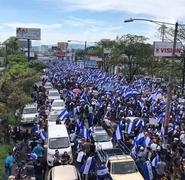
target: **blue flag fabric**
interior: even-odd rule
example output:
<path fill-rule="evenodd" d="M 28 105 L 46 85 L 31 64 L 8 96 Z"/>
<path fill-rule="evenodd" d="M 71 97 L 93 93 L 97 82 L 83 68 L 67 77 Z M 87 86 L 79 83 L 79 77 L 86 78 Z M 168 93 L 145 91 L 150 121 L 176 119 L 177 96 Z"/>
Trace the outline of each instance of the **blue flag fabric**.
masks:
<path fill-rule="evenodd" d="M 82 138 L 89 139 L 90 138 L 90 134 L 89 129 L 87 129 L 84 125 L 81 130 L 81 136 Z"/>
<path fill-rule="evenodd" d="M 122 132 L 123 128 L 122 121 L 118 121 L 120 122 L 118 123 L 116 131 L 114 135 L 114 141 L 118 142 L 117 141 L 123 138 L 123 133 Z"/>
<path fill-rule="evenodd" d="M 41 140 L 45 141 L 46 139 L 46 134 L 44 130 L 41 130 L 40 132 L 40 136 Z"/>
<path fill-rule="evenodd" d="M 143 165 L 143 172 L 145 180 L 153 180 L 153 176 L 154 178 L 153 174 L 151 162 L 147 160 L 147 162 L 146 160 L 144 164 Z"/>
<path fill-rule="evenodd" d="M 63 120 L 69 116 L 69 111 L 68 113 L 67 109 L 65 109 L 59 114 L 58 118 L 61 120 Z"/>

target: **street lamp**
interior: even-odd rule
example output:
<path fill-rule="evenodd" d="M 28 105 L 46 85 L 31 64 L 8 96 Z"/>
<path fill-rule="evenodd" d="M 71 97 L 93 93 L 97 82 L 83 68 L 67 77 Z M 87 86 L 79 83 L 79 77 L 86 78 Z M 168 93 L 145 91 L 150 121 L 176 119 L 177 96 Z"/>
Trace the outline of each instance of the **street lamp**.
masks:
<path fill-rule="evenodd" d="M 141 18 L 131 18 L 126 20 L 123 22 L 127 23 L 135 21 L 145 21 L 158 24 L 161 25 L 170 25 L 175 26 L 174 37 L 173 43 L 172 58 L 173 56 L 172 62 L 172 66 L 170 74 L 169 81 L 167 97 L 166 105 L 165 120 L 165 136 L 167 139 L 168 130 L 170 115 L 170 110 L 171 96 L 172 84 L 171 80 L 172 76 L 172 71 L 173 73 L 172 68 L 173 68 L 175 64 L 174 61 L 175 55 L 176 43 L 177 39 L 178 25 L 179 25 L 177 21 L 175 24 L 166 22 L 159 21 L 147 19 Z"/>

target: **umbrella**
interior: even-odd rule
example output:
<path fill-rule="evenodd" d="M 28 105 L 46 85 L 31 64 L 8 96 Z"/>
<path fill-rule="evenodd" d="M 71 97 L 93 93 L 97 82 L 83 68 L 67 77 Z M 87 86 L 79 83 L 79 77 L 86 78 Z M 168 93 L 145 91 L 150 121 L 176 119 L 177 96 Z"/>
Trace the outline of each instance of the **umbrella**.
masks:
<path fill-rule="evenodd" d="M 75 88 L 74 90 L 73 88 L 73 92 L 77 94 L 81 94 L 81 90 L 79 88 Z"/>

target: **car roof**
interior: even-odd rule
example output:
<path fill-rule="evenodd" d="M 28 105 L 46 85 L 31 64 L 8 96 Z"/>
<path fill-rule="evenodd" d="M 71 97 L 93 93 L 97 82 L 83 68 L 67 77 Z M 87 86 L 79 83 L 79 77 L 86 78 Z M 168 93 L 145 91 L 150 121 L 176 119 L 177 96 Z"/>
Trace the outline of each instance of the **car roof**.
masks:
<path fill-rule="evenodd" d="M 71 165 L 61 165 L 59 166 L 53 167 L 52 170 L 52 180 L 76 180 L 78 177 L 77 172 L 75 166 Z"/>
<path fill-rule="evenodd" d="M 58 92 L 58 90 L 56 89 L 50 89 L 49 92 Z"/>
<path fill-rule="evenodd" d="M 24 108 L 36 108 L 37 106 L 37 104 L 35 103 L 31 103 L 33 104 L 26 104 Z"/>
<path fill-rule="evenodd" d="M 64 137 L 68 137 L 68 133 L 65 125 L 63 124 L 54 124 L 50 126 L 48 126 L 48 136 L 49 138 L 53 138 L 62 137 L 60 136 Z"/>
<path fill-rule="evenodd" d="M 59 112 L 57 111 L 50 111 L 49 115 L 47 116 L 54 115 L 59 115 Z"/>

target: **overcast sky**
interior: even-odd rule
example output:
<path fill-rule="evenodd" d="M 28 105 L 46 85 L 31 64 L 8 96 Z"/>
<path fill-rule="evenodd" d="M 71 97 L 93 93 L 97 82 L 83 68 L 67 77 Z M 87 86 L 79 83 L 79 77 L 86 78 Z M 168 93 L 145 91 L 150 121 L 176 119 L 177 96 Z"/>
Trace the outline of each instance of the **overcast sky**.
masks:
<path fill-rule="evenodd" d="M 15 36 L 15 31 L 16 27 L 32 27 L 41 28 L 41 41 L 34 41 L 34 44 L 55 44 L 60 41 L 74 40 L 94 42 L 106 38 L 115 39 L 117 35 L 120 36 L 128 33 L 147 36 L 151 42 L 154 40 L 159 40 L 160 38 L 157 34 L 157 29 L 160 26 L 150 23 L 138 21 L 131 23 L 124 23 L 124 20 L 130 18 L 146 18 L 174 23 L 178 21 L 181 23 L 185 23 L 185 0 L 0 0 L 0 43 L 10 36 Z"/>

